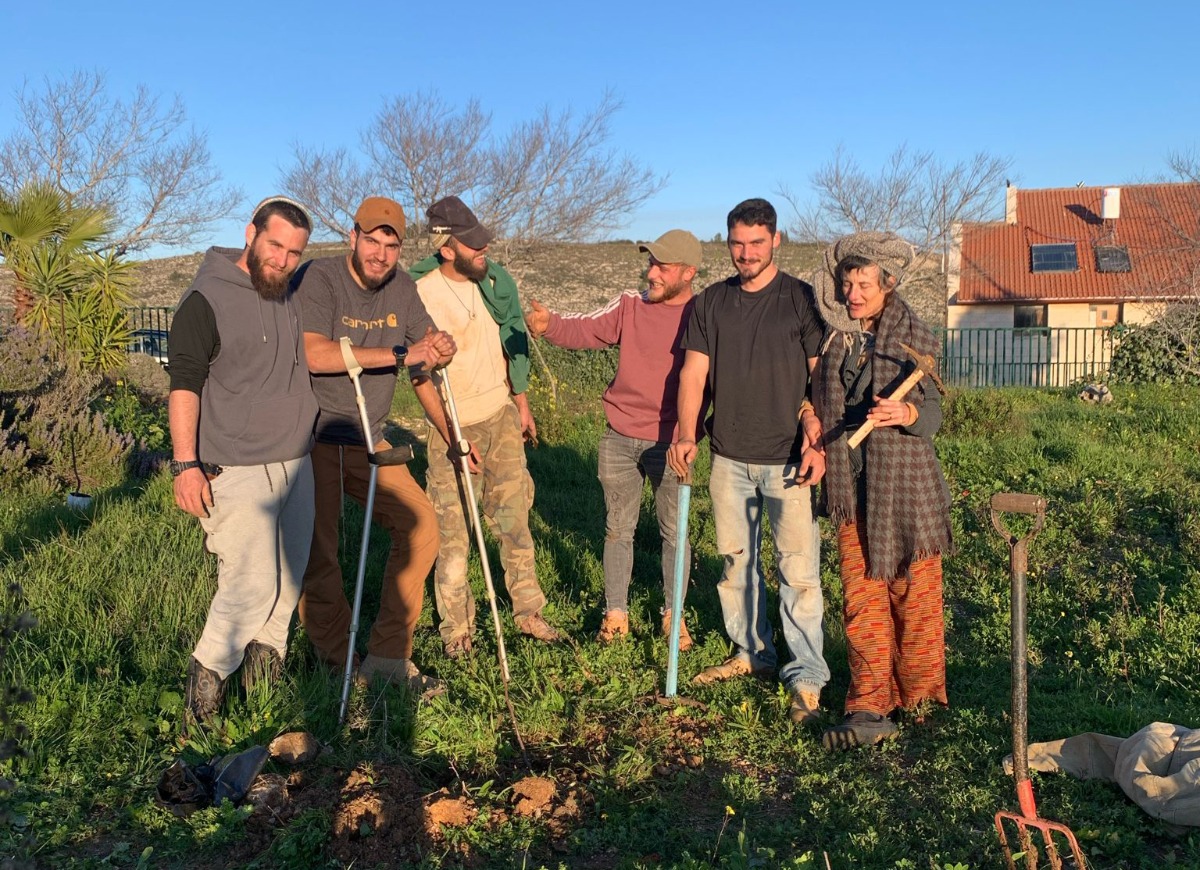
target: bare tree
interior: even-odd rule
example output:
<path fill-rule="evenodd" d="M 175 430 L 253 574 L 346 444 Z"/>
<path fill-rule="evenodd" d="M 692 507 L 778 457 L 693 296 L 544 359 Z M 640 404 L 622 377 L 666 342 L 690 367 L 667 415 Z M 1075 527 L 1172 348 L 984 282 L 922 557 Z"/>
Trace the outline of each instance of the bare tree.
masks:
<path fill-rule="evenodd" d="M 315 231 L 343 239 L 347 239 L 353 226 L 353 215 L 359 202 L 367 196 L 378 193 L 382 189 L 377 175 L 372 169 L 364 168 L 343 148 L 322 151 L 293 144 L 294 163 L 281 177 L 281 186 L 290 195 L 306 205 L 315 222 Z"/>
<path fill-rule="evenodd" d="M 478 101 L 471 99 L 460 112 L 446 104 L 434 91 L 397 96 L 379 112 L 371 126 L 362 135 L 363 148 L 388 188 L 397 192 L 402 203 L 413 210 L 409 217 L 415 228 L 423 225 L 425 208 L 444 196 L 477 190 L 485 176 L 487 167 L 486 142 L 491 121 L 490 114 L 483 112 Z"/>
<path fill-rule="evenodd" d="M 576 119 L 569 109 L 556 116 L 544 108 L 537 117 L 519 126 L 490 151 L 486 182 L 477 201 L 482 213 L 518 247 L 544 241 L 581 241 L 620 226 L 623 217 L 662 188 L 666 180 L 632 159 L 604 146 L 611 134 L 610 122 L 622 104 L 608 91 L 595 108 Z"/>
<path fill-rule="evenodd" d="M 391 195 L 412 211 L 409 219 L 419 225 L 429 204 L 452 193 L 471 203 L 479 218 L 503 239 L 509 254 L 518 254 L 535 244 L 553 241 L 582 241 L 619 226 L 627 214 L 662 188 L 666 180 L 630 158 L 606 147 L 611 135 L 611 122 L 621 105 L 612 93 L 606 93 L 594 108 L 578 116 L 569 110 L 556 114 L 546 109 L 502 135 L 493 134 L 490 117 L 474 99 L 458 110 L 448 105 L 434 91 L 396 97 L 387 104 L 360 135 L 364 165 L 361 169 L 345 151 L 323 152 L 294 145 L 293 162 L 281 177 L 285 190 L 310 204 L 323 224 L 333 232 L 347 235 L 353 204 L 369 193 Z"/>
<path fill-rule="evenodd" d="M 993 207 L 988 194 L 999 188 L 1013 161 L 980 151 L 970 159 L 946 164 L 928 151 L 913 151 L 906 145 L 897 146 L 876 173 L 869 173 L 839 144 L 831 160 L 817 169 L 809 179 L 816 200 L 805 207 L 796 191 L 782 184 L 776 190 L 792 207 L 796 217 L 790 231 L 798 240 L 824 242 L 851 232 L 891 230 L 909 238 L 921 252 L 941 252 L 944 264 L 953 225 L 961 221 L 984 219 Z"/>
<path fill-rule="evenodd" d="M 166 104 L 141 85 L 127 101 L 110 95 L 103 72 L 77 72 L 58 80 L 46 79 L 41 88 L 32 88 L 27 81 L 14 96 L 18 127 L 0 146 L 0 189 L 12 196 L 31 181 L 48 181 L 78 206 L 106 207 L 119 221 L 110 243 L 116 250 L 139 250 L 153 245 L 178 246 L 191 243 L 214 223 L 229 215 L 242 199 L 241 191 L 221 184 L 221 175 L 212 162 L 205 135 L 190 127 L 181 101 L 177 98 Z"/>
<path fill-rule="evenodd" d="M 1187 182 L 1200 182 L 1200 154 L 1195 145 L 1185 148 L 1168 152 L 1167 161 L 1168 168 L 1179 180 Z"/>

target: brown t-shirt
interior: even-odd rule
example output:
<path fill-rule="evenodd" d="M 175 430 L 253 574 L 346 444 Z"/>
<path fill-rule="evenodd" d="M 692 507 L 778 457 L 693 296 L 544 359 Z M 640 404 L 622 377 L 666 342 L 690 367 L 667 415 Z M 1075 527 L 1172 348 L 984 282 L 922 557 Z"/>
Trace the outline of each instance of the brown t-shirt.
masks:
<path fill-rule="evenodd" d="M 363 290 L 354 280 L 344 256 L 314 259 L 297 273 L 297 296 L 303 300 L 303 330 L 337 341 L 347 335 L 354 346 L 373 348 L 412 344 L 422 338 L 433 323 L 420 300 L 413 280 L 402 270 L 376 291 Z M 313 389 L 320 407 L 317 429 L 317 441 L 331 444 L 364 445 L 352 380 L 343 373 L 313 374 Z M 382 440 L 384 421 L 390 411 L 397 378 L 394 366 L 383 369 L 365 370 L 360 378 L 373 438 L 376 444 Z"/>

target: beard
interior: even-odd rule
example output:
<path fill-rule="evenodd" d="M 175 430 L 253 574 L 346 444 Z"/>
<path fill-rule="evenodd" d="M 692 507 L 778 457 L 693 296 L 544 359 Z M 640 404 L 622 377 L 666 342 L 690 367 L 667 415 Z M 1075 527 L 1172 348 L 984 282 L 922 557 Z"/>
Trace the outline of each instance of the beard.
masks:
<path fill-rule="evenodd" d="M 660 303 L 668 301 L 680 295 L 688 287 L 688 282 L 684 281 L 678 281 L 674 283 L 663 283 L 656 297 L 652 288 L 648 296 L 650 300 L 655 303 Z"/>
<path fill-rule="evenodd" d="M 376 279 L 371 277 L 366 274 L 362 261 L 356 249 L 351 255 L 351 267 L 365 289 L 369 291 L 374 291 L 386 284 L 393 278 L 396 273 L 396 266 L 394 266 L 380 278 Z"/>
<path fill-rule="evenodd" d="M 763 259 L 755 263 L 748 263 L 744 264 L 739 262 L 734 263 L 735 268 L 743 284 L 755 279 L 773 263 L 773 250 L 767 253 Z"/>
<path fill-rule="evenodd" d="M 288 294 L 292 272 L 281 273 L 272 268 L 268 270 L 252 245 L 247 256 L 247 265 L 252 285 L 262 300 L 270 302 L 277 302 L 283 300 Z"/>
<path fill-rule="evenodd" d="M 456 244 L 453 248 L 455 255 L 454 268 L 469 281 L 480 282 L 487 276 L 487 264 L 486 259 L 478 265 L 471 255 Z"/>

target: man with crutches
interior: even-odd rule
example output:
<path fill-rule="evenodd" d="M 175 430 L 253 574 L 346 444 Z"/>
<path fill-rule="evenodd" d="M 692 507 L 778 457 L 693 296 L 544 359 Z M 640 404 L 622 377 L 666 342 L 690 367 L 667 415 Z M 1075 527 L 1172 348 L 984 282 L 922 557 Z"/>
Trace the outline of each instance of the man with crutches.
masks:
<path fill-rule="evenodd" d="M 559 633 L 541 616 L 546 600 L 535 574 L 533 539 L 528 524 L 534 489 L 526 464 L 523 442 L 536 440 L 536 427 L 525 395 L 529 375 L 528 339 L 515 281 L 508 272 L 485 256 L 492 235 L 458 197 L 450 196 L 436 202 L 426 212 L 436 254 L 410 267 L 421 298 L 435 322 L 455 335 L 459 352 L 447 367 L 465 440 L 471 444 L 483 514 L 499 542 L 506 582 L 518 631 L 544 642 L 558 641 Z M 443 411 L 425 406 L 430 421 L 428 491 L 438 517 L 440 547 L 435 576 L 435 592 L 444 649 L 454 659 L 471 651 L 476 606 L 466 577 L 470 539 L 457 470 L 438 442 L 446 427 Z"/>
<path fill-rule="evenodd" d="M 411 277 L 396 267 L 405 232 L 405 217 L 398 203 L 383 197 L 369 197 L 359 206 L 350 238 L 351 254 L 313 260 L 299 274 L 298 296 L 304 301 L 304 342 L 320 412 L 312 455 L 315 483 L 316 518 L 312 545 L 299 608 L 301 621 L 320 658 L 333 669 L 354 663 L 348 641 L 352 614 L 345 595 L 338 556 L 338 530 L 344 493 L 364 505 L 374 476 L 373 520 L 391 533 L 391 549 L 383 577 L 379 610 L 358 673 L 363 679 L 383 678 L 427 697 L 445 690 L 440 681 L 421 673 L 412 660 L 413 633 L 421 612 L 425 581 L 438 553 L 437 519 L 427 497 L 404 464 L 371 464 L 355 393 L 361 388 L 372 447 L 381 452 L 389 447 L 382 433 L 400 371 L 408 370 L 422 407 L 440 409 L 439 399 L 427 373 L 453 356 L 457 347 L 449 334 L 437 330 L 422 304 Z M 343 338 L 362 373 L 355 379 L 348 378 Z M 451 443 L 449 430 L 442 434 Z"/>

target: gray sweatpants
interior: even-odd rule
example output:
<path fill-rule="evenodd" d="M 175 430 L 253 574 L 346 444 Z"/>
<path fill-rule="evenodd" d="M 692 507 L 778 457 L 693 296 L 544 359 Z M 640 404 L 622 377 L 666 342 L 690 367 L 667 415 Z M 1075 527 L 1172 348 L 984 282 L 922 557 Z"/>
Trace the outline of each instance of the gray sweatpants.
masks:
<path fill-rule="evenodd" d="M 241 666 L 246 646 L 255 640 L 277 650 L 281 658 L 285 655 L 290 621 L 300 595 L 312 536 L 314 516 L 314 483 L 309 455 L 297 459 L 255 466 L 229 466 L 211 483 L 214 505 L 201 523 L 206 533 L 206 548 L 218 557 L 218 584 L 200 640 L 192 654 L 200 664 L 225 678 Z"/>

